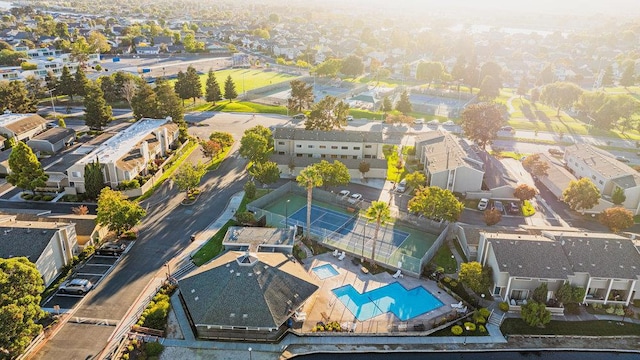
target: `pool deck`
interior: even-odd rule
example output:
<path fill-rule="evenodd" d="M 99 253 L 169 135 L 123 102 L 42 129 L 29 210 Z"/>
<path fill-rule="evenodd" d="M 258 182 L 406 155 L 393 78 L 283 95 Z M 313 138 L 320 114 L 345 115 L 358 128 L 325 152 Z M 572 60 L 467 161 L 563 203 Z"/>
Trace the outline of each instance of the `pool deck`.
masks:
<path fill-rule="evenodd" d="M 306 318 L 297 330 L 303 333 L 311 332 L 318 322 L 326 323 L 335 321 L 342 325 L 354 329 L 354 333 L 368 334 L 373 333 L 378 334 L 396 332 L 403 329 L 412 331 L 414 325 L 424 324 L 427 329 L 431 329 L 434 322 L 457 311 L 449 305 L 459 302 L 438 287 L 436 283 L 430 280 L 423 280 L 406 276 L 396 279 L 389 273 L 383 272 L 375 275 L 362 272 L 361 265 L 352 263 L 352 257 L 347 256 L 341 261 L 331 253 L 326 253 L 306 259 L 304 267 L 313 278 L 317 280 L 321 288 L 307 301 L 302 310 L 306 314 Z M 400 321 L 392 312 L 384 313 L 366 321 L 358 321 L 355 317 L 332 292 L 333 289 L 350 284 L 360 293 L 370 291 L 394 282 L 399 282 L 408 290 L 421 285 L 445 305 L 406 321 Z M 338 271 L 339 275 L 320 280 L 312 269 L 329 263 Z"/>

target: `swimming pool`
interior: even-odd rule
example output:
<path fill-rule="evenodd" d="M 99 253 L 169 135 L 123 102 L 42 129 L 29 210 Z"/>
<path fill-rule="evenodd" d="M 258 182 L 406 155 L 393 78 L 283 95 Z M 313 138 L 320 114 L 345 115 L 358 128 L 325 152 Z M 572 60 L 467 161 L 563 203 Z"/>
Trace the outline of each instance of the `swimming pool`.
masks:
<path fill-rule="evenodd" d="M 360 321 L 365 321 L 384 313 L 391 312 L 401 321 L 405 321 L 426 313 L 442 306 L 444 304 L 431 294 L 431 293 L 421 286 L 408 290 L 398 282 L 395 282 L 382 287 L 361 294 L 351 285 L 346 285 L 332 290 L 336 296 L 353 314 Z"/>
<path fill-rule="evenodd" d="M 338 275 L 340 273 L 330 264 L 326 264 L 319 266 L 315 267 L 312 269 L 315 274 L 322 280 Z"/>

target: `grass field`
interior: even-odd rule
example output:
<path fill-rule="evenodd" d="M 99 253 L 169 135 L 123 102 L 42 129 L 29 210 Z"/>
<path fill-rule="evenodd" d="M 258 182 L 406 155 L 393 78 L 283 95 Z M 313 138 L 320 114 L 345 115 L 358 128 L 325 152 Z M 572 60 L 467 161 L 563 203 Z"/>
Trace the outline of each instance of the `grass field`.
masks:
<path fill-rule="evenodd" d="M 298 78 L 298 76 L 284 74 L 273 71 L 266 71 L 247 69 L 227 69 L 225 70 L 215 71 L 215 76 L 221 88 L 221 90 L 224 94 L 224 84 L 227 77 L 231 76 L 236 88 L 237 92 L 240 96 L 243 92 L 283 82 L 288 82 L 294 79 Z M 205 90 L 207 77 L 207 73 L 200 76 L 200 80 L 203 86 L 203 93 Z M 176 79 L 170 80 L 171 84 L 175 84 Z"/>

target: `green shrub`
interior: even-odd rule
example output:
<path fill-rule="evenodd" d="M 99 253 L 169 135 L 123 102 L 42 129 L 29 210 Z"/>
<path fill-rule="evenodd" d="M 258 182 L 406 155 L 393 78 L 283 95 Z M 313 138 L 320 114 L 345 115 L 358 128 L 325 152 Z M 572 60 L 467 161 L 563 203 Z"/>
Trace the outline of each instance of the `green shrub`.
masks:
<path fill-rule="evenodd" d="M 457 287 L 458 283 L 458 282 L 454 280 L 450 282 L 451 287 Z"/>
<path fill-rule="evenodd" d="M 123 354 L 122 357 L 123 360 L 129 360 L 130 355 L 127 353 L 125 354 Z"/>
<path fill-rule="evenodd" d="M 145 351 L 148 357 L 149 356 L 158 356 L 162 353 L 164 349 L 163 345 L 157 342 L 149 342 L 145 344 Z"/>
<path fill-rule="evenodd" d="M 134 180 L 125 180 L 119 183 L 118 188 L 118 190 L 126 190 L 140 188 L 140 184 L 138 180 L 136 179 L 132 179 Z"/>
<path fill-rule="evenodd" d="M 457 325 L 456 325 L 451 328 L 451 330 L 452 334 L 458 336 L 462 334 L 463 333 L 463 329 L 461 326 Z"/>
<path fill-rule="evenodd" d="M 475 324 L 471 322 L 465 322 L 464 325 L 465 329 L 469 330 L 468 331 L 472 332 L 476 331 L 476 324 Z"/>
<path fill-rule="evenodd" d="M 448 284 L 449 283 L 453 280 L 449 277 L 445 277 L 443 280 L 444 282 Z"/>
<path fill-rule="evenodd" d="M 614 306 L 610 306 L 606 308 L 605 312 L 608 314 L 613 314 L 615 310 L 615 307 Z"/>
<path fill-rule="evenodd" d="M 33 194 L 27 194 L 25 193 L 20 196 L 25 200 L 31 200 L 33 198 Z"/>
<path fill-rule="evenodd" d="M 478 312 L 479 314 L 486 319 L 488 319 L 491 313 L 489 309 L 485 308 L 482 308 L 478 310 Z"/>
<path fill-rule="evenodd" d="M 620 308 L 616 308 L 615 311 L 615 315 L 622 316 L 624 316 L 625 312 L 623 308 L 621 306 Z"/>
<path fill-rule="evenodd" d="M 170 299 L 168 295 L 160 293 L 154 296 L 153 300 L 145 310 L 142 314 L 145 316 L 145 320 L 143 326 L 160 330 L 164 330 L 166 326 L 166 320 L 168 313 L 170 309 Z"/>
<path fill-rule="evenodd" d="M 121 235 L 121 238 L 128 240 L 133 240 L 137 239 L 137 234 L 135 231 L 131 230 L 127 231 Z"/>
<path fill-rule="evenodd" d="M 26 62 L 22 62 L 20 65 L 23 71 L 24 70 L 36 70 L 37 68 L 37 64 L 28 62 L 24 61 Z"/>
<path fill-rule="evenodd" d="M 46 195 L 42 197 L 42 200 L 46 201 L 50 201 L 53 200 L 54 197 L 50 195 Z"/>
<path fill-rule="evenodd" d="M 481 333 L 486 333 L 487 331 L 485 326 L 483 325 L 479 325 L 478 327 L 478 331 Z"/>
<path fill-rule="evenodd" d="M 37 194 L 33 196 L 32 200 L 36 201 L 40 201 L 42 199 L 42 195 L 39 195 Z"/>
<path fill-rule="evenodd" d="M 506 302 L 500 302 L 499 305 L 499 309 L 504 312 L 510 311 L 509 310 L 509 304 Z"/>
<path fill-rule="evenodd" d="M 530 201 L 526 200 L 524 202 L 523 200 L 522 210 L 523 216 L 528 217 L 534 215 L 536 211 Z"/>

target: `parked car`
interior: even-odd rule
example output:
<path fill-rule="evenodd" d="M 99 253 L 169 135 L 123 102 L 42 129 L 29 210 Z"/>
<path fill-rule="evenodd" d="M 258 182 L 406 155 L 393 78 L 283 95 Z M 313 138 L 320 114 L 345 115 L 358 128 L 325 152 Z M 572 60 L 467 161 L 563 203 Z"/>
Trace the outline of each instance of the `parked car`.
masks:
<path fill-rule="evenodd" d="M 353 193 L 348 200 L 349 203 L 354 204 L 361 200 L 362 199 L 362 195 L 358 193 Z"/>
<path fill-rule="evenodd" d="M 513 215 L 520 214 L 520 207 L 514 202 L 510 202 L 508 208 L 508 212 L 511 214 L 515 214 Z"/>
<path fill-rule="evenodd" d="M 77 279 L 68 280 L 62 283 L 59 288 L 59 291 L 63 293 L 72 293 L 76 294 L 81 295 L 85 294 L 92 289 L 93 285 L 89 280 L 76 278 Z"/>
<path fill-rule="evenodd" d="M 494 201 L 493 208 L 497 210 L 501 213 L 503 213 L 505 209 L 503 203 L 500 201 Z"/>
<path fill-rule="evenodd" d="M 444 126 L 453 126 L 456 124 L 451 120 L 449 120 L 443 123 L 441 124 Z"/>
<path fill-rule="evenodd" d="M 440 125 L 440 121 L 436 119 L 434 119 L 427 122 L 428 125 L 438 126 Z"/>
<path fill-rule="evenodd" d="M 353 116 L 349 115 L 346 117 L 346 121 L 352 121 L 354 120 Z"/>
<path fill-rule="evenodd" d="M 304 114 L 298 114 L 291 117 L 295 120 L 304 120 L 306 119 L 306 115 Z"/>
<path fill-rule="evenodd" d="M 404 193 L 406 191 L 406 187 L 407 183 L 405 179 L 403 179 L 403 180 L 399 182 L 396 190 L 398 191 L 396 192 Z"/>
<path fill-rule="evenodd" d="M 615 159 L 621 162 L 627 163 L 631 161 L 627 158 L 623 156 L 616 156 L 616 158 Z"/>
<path fill-rule="evenodd" d="M 419 118 L 414 120 L 414 124 L 419 125 L 420 125 L 425 123 L 425 119 L 423 118 Z"/>
<path fill-rule="evenodd" d="M 564 154 L 565 153 L 561 150 L 554 148 L 549 148 L 548 151 L 551 155 L 563 156 Z"/>
<path fill-rule="evenodd" d="M 482 198 L 479 202 L 477 207 L 478 209 L 478 210 L 482 211 L 486 210 L 487 207 L 489 202 L 489 199 L 485 198 Z"/>
<path fill-rule="evenodd" d="M 500 131 L 504 131 L 511 132 L 511 133 L 515 132 L 514 128 L 510 126 L 504 126 L 500 128 Z"/>
<path fill-rule="evenodd" d="M 342 190 L 339 192 L 339 196 L 344 197 L 348 196 L 350 193 L 350 191 L 348 190 Z"/>
<path fill-rule="evenodd" d="M 121 254 L 125 251 L 126 247 L 126 244 L 122 243 L 106 242 L 106 243 L 96 250 L 96 254 L 101 255 L 109 255 L 116 256 Z"/>
<path fill-rule="evenodd" d="M 47 122 L 46 127 L 46 128 L 50 129 L 52 128 L 56 128 L 60 126 L 54 121 L 49 121 L 51 122 Z"/>

